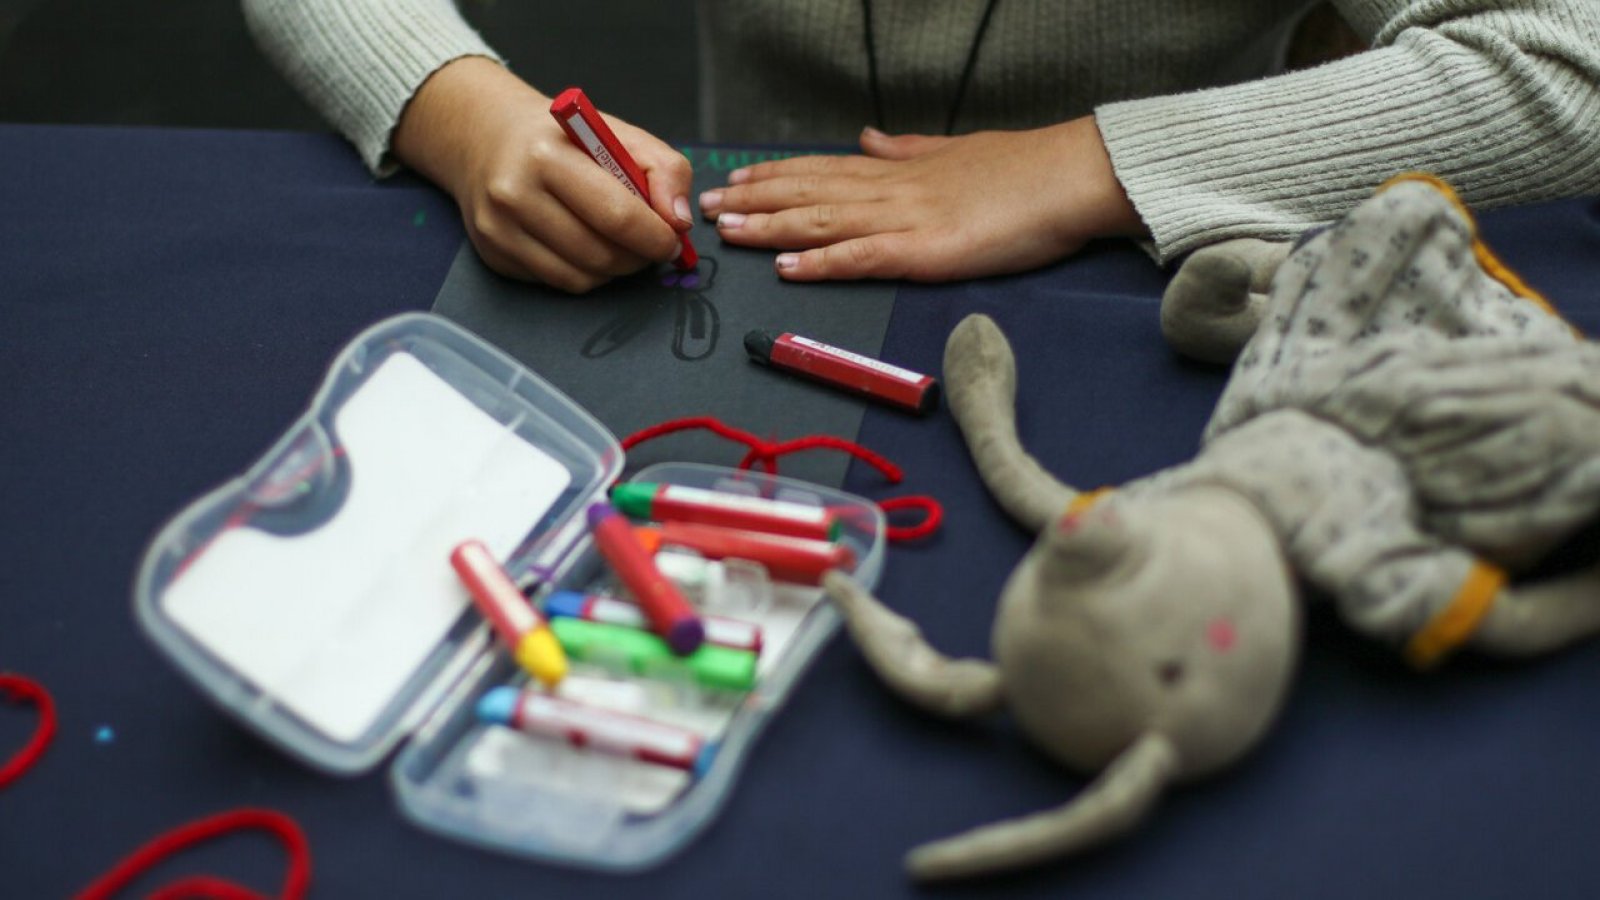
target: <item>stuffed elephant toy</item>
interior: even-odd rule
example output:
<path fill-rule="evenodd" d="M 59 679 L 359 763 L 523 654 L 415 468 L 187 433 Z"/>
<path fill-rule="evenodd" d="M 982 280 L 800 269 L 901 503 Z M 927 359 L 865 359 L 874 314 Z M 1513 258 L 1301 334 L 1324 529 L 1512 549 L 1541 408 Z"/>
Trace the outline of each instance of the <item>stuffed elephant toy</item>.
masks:
<path fill-rule="evenodd" d="M 943 362 L 950 406 L 984 484 L 1004 510 L 1038 537 L 1002 589 L 992 639 L 993 660 L 947 658 L 928 645 L 916 627 L 837 571 L 824 584 L 866 661 L 892 690 L 936 715 L 961 718 L 1006 711 L 1050 758 L 1095 777 L 1077 796 L 1055 808 L 939 840 L 910 851 L 907 867 L 918 879 L 943 879 L 1006 870 L 1067 855 L 1134 829 L 1171 786 L 1218 771 L 1243 757 L 1270 728 L 1288 693 L 1302 642 L 1302 602 L 1327 599 L 1351 628 L 1394 647 L 1417 667 L 1434 666 L 1460 647 L 1507 657 L 1547 653 L 1600 631 L 1600 566 L 1539 579 L 1522 577 L 1550 551 L 1600 517 L 1600 345 L 1585 340 L 1478 242 L 1471 217 L 1445 185 L 1423 175 L 1396 180 L 1286 256 L 1256 310 L 1243 312 L 1238 292 L 1209 306 L 1203 296 L 1185 298 L 1194 320 L 1180 326 L 1192 344 L 1238 357 L 1194 459 L 1114 489 L 1083 493 L 1058 481 L 1020 446 L 1015 425 L 1015 363 L 1006 340 L 991 319 L 971 315 L 951 333 Z M 1239 349 L 1240 314 L 1258 323 Z"/>

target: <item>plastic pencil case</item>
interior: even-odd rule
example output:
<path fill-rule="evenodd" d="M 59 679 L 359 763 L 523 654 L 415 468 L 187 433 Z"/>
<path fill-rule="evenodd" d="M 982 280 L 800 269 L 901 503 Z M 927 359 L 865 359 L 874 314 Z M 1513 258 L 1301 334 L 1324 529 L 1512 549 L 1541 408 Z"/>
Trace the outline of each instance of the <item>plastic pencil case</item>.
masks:
<path fill-rule="evenodd" d="M 475 706 L 492 688 L 522 687 L 522 677 L 473 606 L 447 560 L 453 545 L 480 539 L 520 585 L 537 585 L 536 600 L 556 589 L 608 593 L 613 586 L 585 525 L 584 511 L 619 477 L 624 456 L 613 435 L 553 387 L 481 339 L 432 314 L 404 314 L 373 325 L 341 352 L 305 415 L 248 471 L 188 505 L 160 530 L 143 558 L 133 593 L 137 619 L 158 648 L 208 697 L 251 729 L 297 759 L 333 775 L 365 774 L 403 744 L 389 772 L 402 811 L 420 827 L 507 853 L 614 870 L 637 870 L 661 861 L 707 827 L 736 783 L 756 738 L 839 621 L 817 589 L 770 582 L 758 566 L 735 560 L 699 564 L 721 601 L 767 630 L 757 680 L 749 690 L 710 689 L 672 665 L 643 674 L 602 658 L 577 662 L 559 689 L 578 702 L 689 728 L 712 748 L 699 771 L 681 771 L 480 722 Z M 633 479 L 827 507 L 839 514 L 857 581 L 875 585 L 883 560 L 884 517 L 870 501 L 808 483 L 712 466 L 660 463 L 636 474 Z"/>

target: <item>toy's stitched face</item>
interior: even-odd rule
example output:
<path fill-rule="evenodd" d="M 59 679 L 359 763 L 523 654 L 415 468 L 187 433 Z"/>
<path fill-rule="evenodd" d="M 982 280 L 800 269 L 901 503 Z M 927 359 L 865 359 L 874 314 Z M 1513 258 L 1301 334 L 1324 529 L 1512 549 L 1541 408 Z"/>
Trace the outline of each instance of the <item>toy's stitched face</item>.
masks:
<path fill-rule="evenodd" d="M 1251 743 L 1277 707 L 1293 660 L 1295 618 L 1291 588 L 1274 539 L 1254 511 L 1228 494 L 1142 502 L 1114 498 L 1059 521 L 1041 537 L 1005 588 L 996 634 L 996 654 L 1003 671 L 1008 701 L 1024 726 L 1050 753 L 1079 768 L 1098 769 L 1149 726 L 1169 734 L 1184 752 L 1187 768 L 1208 768 L 1226 762 Z"/>

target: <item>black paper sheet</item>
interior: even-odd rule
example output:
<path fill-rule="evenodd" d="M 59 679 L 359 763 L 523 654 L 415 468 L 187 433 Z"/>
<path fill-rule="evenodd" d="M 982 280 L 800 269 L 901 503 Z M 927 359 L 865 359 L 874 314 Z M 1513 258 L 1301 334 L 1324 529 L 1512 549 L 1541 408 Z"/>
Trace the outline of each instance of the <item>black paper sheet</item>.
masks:
<path fill-rule="evenodd" d="M 667 265 L 610 284 L 580 298 L 504 278 L 487 269 L 469 244 L 463 243 L 432 308 L 494 343 L 586 408 L 620 439 L 646 427 L 681 417 L 708 416 L 772 442 L 820 433 L 854 440 L 866 401 L 751 363 L 743 348 L 743 336 L 752 329 L 798 333 L 869 356 L 879 355 L 897 287 L 886 282 L 795 284 L 782 282 L 773 271 L 774 252 L 723 245 L 710 223 L 699 222 L 691 234 L 702 261 L 696 271 L 684 274 Z M 688 431 L 647 441 L 628 453 L 628 471 L 667 460 L 736 465 L 747 448 L 703 431 Z M 725 184 L 727 173 L 746 164 L 793 155 L 797 151 L 683 147 L 694 168 L 695 193 Z M 780 459 L 780 474 L 836 487 L 842 484 L 849 459 L 838 451 L 808 450 Z"/>

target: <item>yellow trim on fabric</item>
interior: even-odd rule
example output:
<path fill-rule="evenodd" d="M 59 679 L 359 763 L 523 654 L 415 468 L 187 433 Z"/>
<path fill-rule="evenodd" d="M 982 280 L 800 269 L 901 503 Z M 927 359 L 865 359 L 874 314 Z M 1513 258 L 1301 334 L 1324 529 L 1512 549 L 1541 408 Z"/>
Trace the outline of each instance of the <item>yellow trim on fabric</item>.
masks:
<path fill-rule="evenodd" d="M 1063 518 L 1084 512 L 1100 499 L 1113 491 L 1113 487 L 1105 486 L 1086 492 L 1079 492 L 1071 501 L 1063 514 Z"/>
<path fill-rule="evenodd" d="M 1494 600 L 1506 583 L 1508 577 L 1502 569 L 1477 561 L 1452 601 L 1432 618 L 1408 643 L 1404 652 L 1406 660 L 1417 669 L 1428 669 L 1436 665 L 1448 654 L 1469 639 L 1490 609 Z"/>
<path fill-rule="evenodd" d="M 1533 303 L 1553 317 L 1564 322 L 1578 337 L 1583 337 L 1582 332 L 1562 315 L 1547 298 L 1531 287 L 1519 276 L 1499 259 L 1481 239 L 1475 217 L 1451 186 L 1441 178 L 1425 172 L 1412 172 L 1396 176 L 1383 183 L 1375 193 L 1380 193 L 1400 182 L 1415 181 L 1431 185 L 1447 198 L 1465 218 L 1471 230 L 1474 255 L 1477 262 L 1488 275 L 1501 283 L 1516 295 Z"/>

